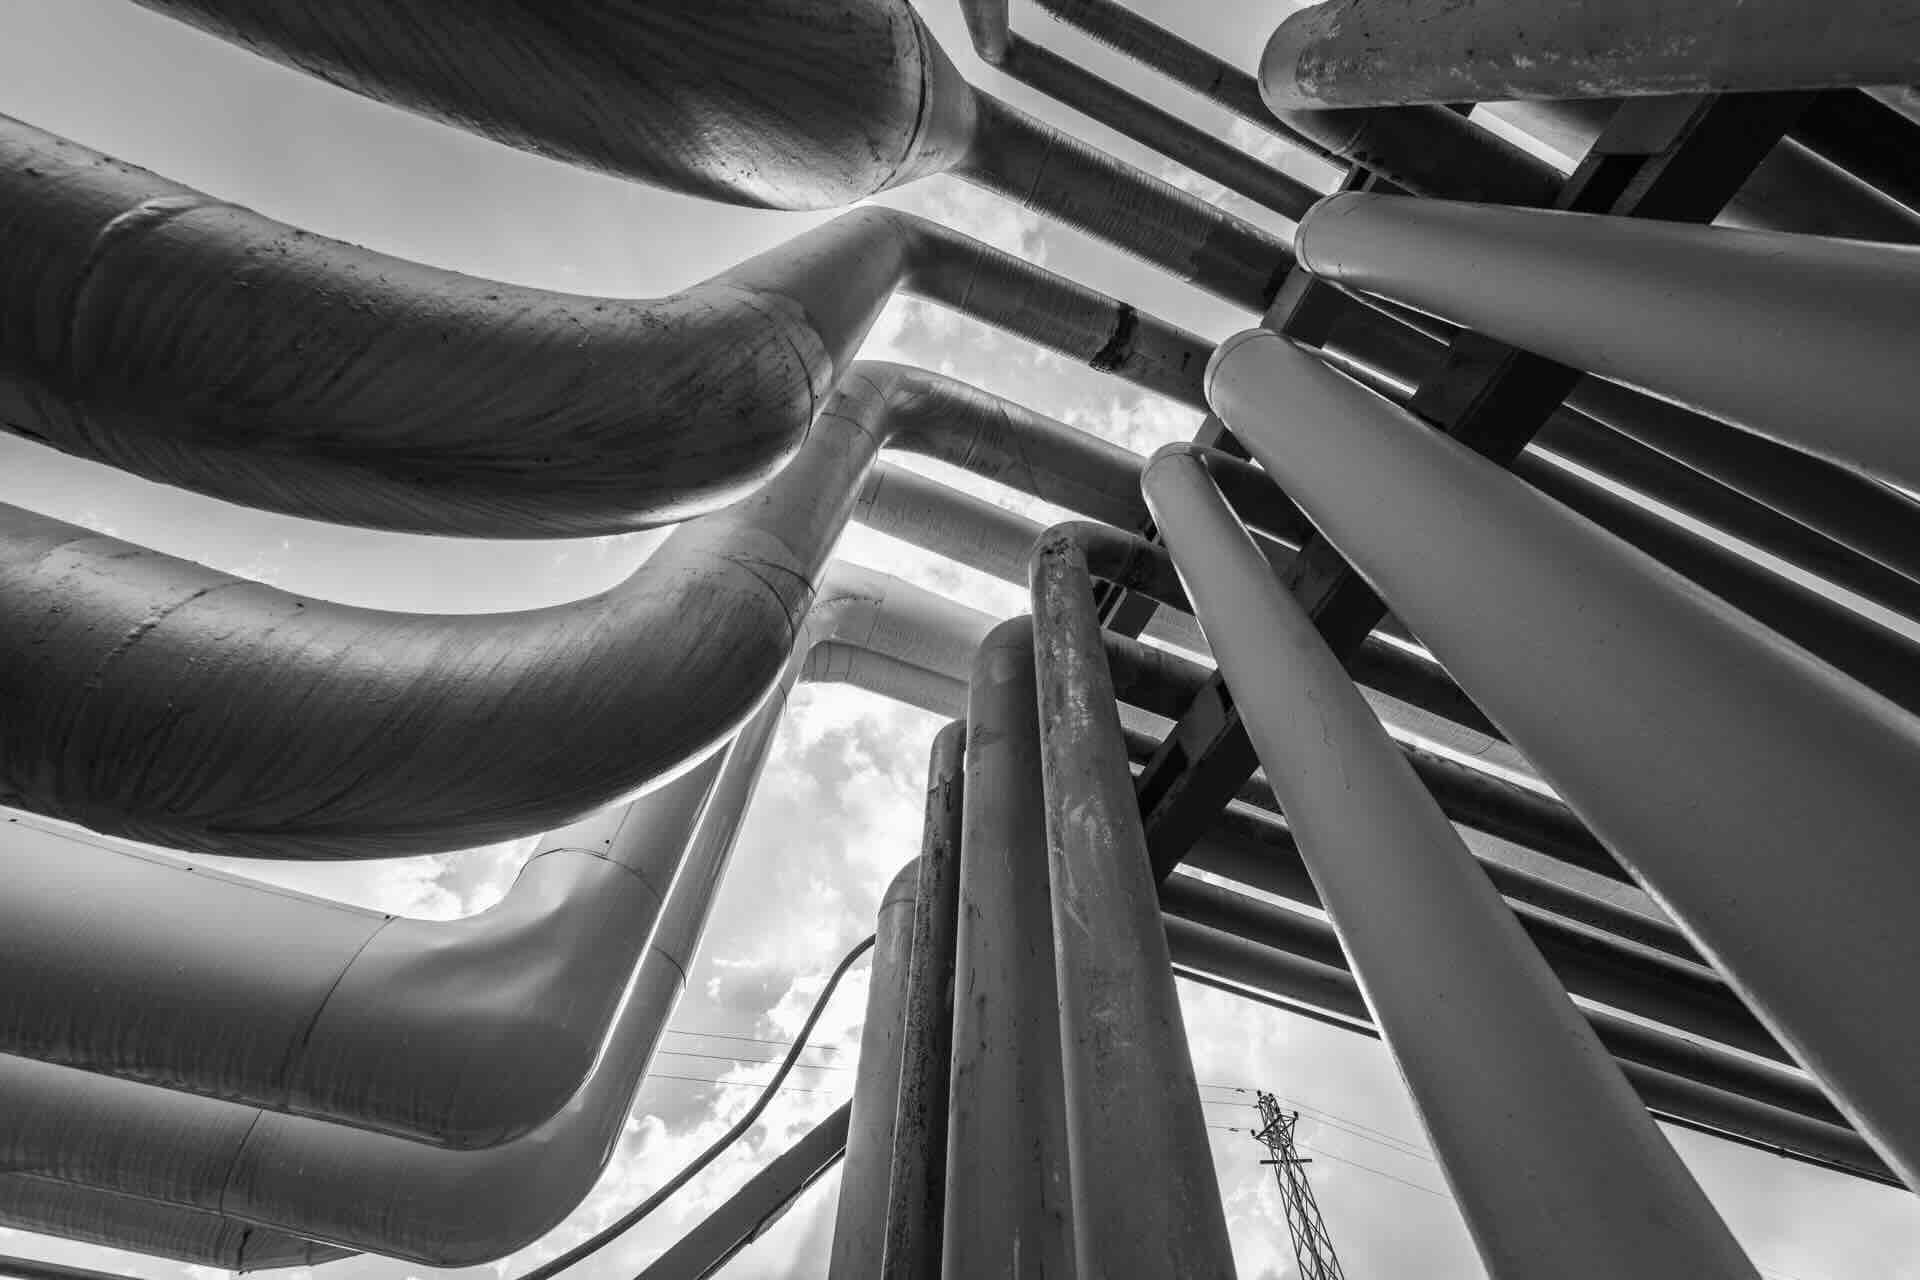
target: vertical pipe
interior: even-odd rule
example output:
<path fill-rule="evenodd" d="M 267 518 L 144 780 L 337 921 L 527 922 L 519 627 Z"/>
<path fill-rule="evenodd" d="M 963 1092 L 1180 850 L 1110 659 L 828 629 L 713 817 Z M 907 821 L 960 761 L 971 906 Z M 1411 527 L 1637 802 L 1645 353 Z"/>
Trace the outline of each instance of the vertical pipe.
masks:
<path fill-rule="evenodd" d="M 1910 1186 L 1920 1187 L 1920 1112 L 1910 1078 L 1920 1042 L 1913 987 L 1920 974 L 1920 883 L 1909 856 L 1920 821 L 1920 721 L 1279 338 L 1255 329 L 1225 342 L 1210 371 L 1212 398 L 1221 415 L 1342 554 L 1390 601 L 1465 688 L 1668 913 Z"/>
<path fill-rule="evenodd" d="M 878 911 L 871 974 L 829 1269 L 831 1280 L 865 1280 L 880 1273 L 885 1241 L 889 1175 L 902 1059 L 902 1017 L 908 988 L 919 863 L 916 858 L 903 866 L 884 891 Z"/>
<path fill-rule="evenodd" d="M 1559 983 L 1302 609 L 1278 580 L 1194 457 L 1173 445 L 1150 462 L 1142 485 L 1329 916 L 1404 1079 L 1490 1273 L 1498 1277 L 1757 1276 L 1756 1272 Z"/>
<path fill-rule="evenodd" d="M 959 882 L 963 782 L 966 725 L 954 720 L 937 733 L 929 757 L 927 793 L 909 972 L 903 1019 L 903 1040 L 886 1215 L 886 1234 L 881 1273 L 890 1280 L 939 1280 L 953 1021 L 953 994 Z"/>
<path fill-rule="evenodd" d="M 1161 916 L 1084 549 L 1072 533 L 1056 530 L 1042 539 L 1033 558 L 1032 591 L 1046 817 L 1077 1262 L 1087 1276 L 1151 1275 L 1230 1278 L 1235 1270 Z"/>
<path fill-rule="evenodd" d="M 995 627 L 978 651 L 970 687 L 962 823 L 952 1068 L 941 1275 L 1056 1279 L 1072 1275 L 1067 1159 L 1032 653 L 1031 620 L 1023 616 Z"/>
<path fill-rule="evenodd" d="M 1324 200 L 1300 223 L 1295 242 L 1301 260 L 1319 277 L 1391 298 L 1588 372 L 1628 383 L 1801 450 L 1909 487 L 1920 487 L 1920 439 L 1908 426 L 1920 394 L 1920 364 L 1911 359 L 1912 318 L 1920 304 L 1920 248 L 1554 211 L 1502 208 L 1349 191 Z"/>

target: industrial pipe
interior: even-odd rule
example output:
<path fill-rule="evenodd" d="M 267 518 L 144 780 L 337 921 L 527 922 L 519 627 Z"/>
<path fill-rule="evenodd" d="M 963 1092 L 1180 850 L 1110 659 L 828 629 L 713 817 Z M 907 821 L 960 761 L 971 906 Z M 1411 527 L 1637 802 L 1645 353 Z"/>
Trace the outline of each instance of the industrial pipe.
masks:
<path fill-rule="evenodd" d="M 998 625 L 981 645 L 970 680 L 963 799 L 952 1060 L 941 1273 L 945 1276 L 1053 1277 L 1073 1274 L 1073 1249 L 1059 1026 L 1039 753 L 1031 619 L 1022 616 Z"/>
<path fill-rule="evenodd" d="M 852 1103 L 842 1105 L 747 1181 L 723 1203 L 640 1272 L 636 1280 L 702 1280 L 720 1270 L 730 1258 L 764 1234 L 804 1192 L 839 1160 L 846 1149 Z"/>
<path fill-rule="evenodd" d="M 951 1078 L 966 731 L 964 721 L 951 721 L 935 735 L 929 755 L 926 801 L 913 926 L 912 959 L 903 1017 L 903 1042 L 885 1214 L 886 1238 L 878 1275 L 894 1280 L 939 1280 L 947 1157 L 947 1114 Z"/>
<path fill-rule="evenodd" d="M 921 866 L 917 858 L 905 864 L 884 889 L 878 910 L 868 998 L 863 1025 L 829 1266 L 830 1280 L 854 1280 L 881 1274 L 888 1225 L 889 1187 L 904 1046 L 904 1013 L 912 962 L 915 904 Z"/>
<path fill-rule="evenodd" d="M 1048 856 L 1077 1266 L 1090 1275 L 1233 1276 L 1233 1261 L 1187 1037 L 1159 919 L 1156 873 L 1149 857 L 1088 569 L 1090 556 L 1110 570 L 1117 542 L 1083 535 L 1090 525 L 1051 530 L 1033 551 L 1031 588 Z"/>
<path fill-rule="evenodd" d="M 314 11 L 295 5 L 208 0 L 140 0 L 143 4 L 320 79 L 512 145 L 710 199 L 763 207 L 818 208 L 844 204 L 943 170 L 1122 248 L 1237 305 L 1263 311 L 1293 263 L 1284 241 L 976 90 L 959 76 L 907 0 L 833 0 L 825 11 L 811 0 L 681 0 L 639 8 L 590 0 L 548 0 L 537 16 L 507 6 L 478 23 L 464 6 L 443 0 L 355 1 Z"/>
<path fill-rule="evenodd" d="M 476 537 L 591 537 L 682 520 L 744 498 L 789 460 L 890 294 L 900 288 L 1193 404 L 1206 344 L 1132 308 L 920 218 L 881 209 L 858 209 L 690 289 L 657 302 L 571 296 L 462 276 L 302 232 L 14 121 L 0 119 L 0 230 L 9 248 L 0 294 L 0 421 L 14 432 L 73 454 L 230 501 L 337 523 Z"/>
<path fill-rule="evenodd" d="M 1345 108 L 1509 100 L 1732 93 L 1908 83 L 1920 79 L 1920 20 L 1884 0 L 1830 0 L 1814 8 L 1795 0 L 1719 0 L 1683 8 L 1650 0 L 1571 6 L 1551 0 L 1506 0 L 1496 5 L 1459 5 L 1440 0 L 1328 0 L 1293 13 L 1275 30 L 1261 58 L 1260 81 L 1267 102 L 1277 108 Z"/>
<path fill-rule="evenodd" d="M 1758 1275 L 1677 1155 L 1656 1128 L 1542 957 L 1487 880 L 1447 818 L 1392 743 L 1341 665 L 1184 445 L 1158 452 L 1145 473 L 1143 488 L 1317 888 L 1489 1271 L 1493 1276 Z"/>
<path fill-rule="evenodd" d="M 1920 816 L 1910 779 L 1920 764 L 1920 722 L 1762 627 L 1269 332 L 1254 330 L 1229 340 L 1209 370 L 1214 407 L 1345 557 L 1394 604 L 1456 677 L 1673 918 L 1910 1186 L 1920 1185 L 1920 1118 L 1903 1064 L 1920 1058 L 1920 1020 L 1901 1012 L 1920 963 L 1920 890 L 1903 855 Z M 1819 743 L 1812 752 L 1784 749 L 1790 743 Z"/>
<path fill-rule="evenodd" d="M 1900 1185 L 1870 1147 L 1848 1128 L 1636 1061 L 1629 1056 L 1647 1047 L 1632 1035 L 1636 1025 L 1591 1010 L 1588 1017 L 1645 1104 L 1658 1118 L 1884 1183 Z M 1281 998 L 1286 1007 L 1342 1029 L 1377 1036 L 1358 984 L 1345 969 L 1244 940 L 1170 914 L 1164 919 L 1171 955 L 1180 969 L 1224 980 L 1230 993 L 1246 995 L 1249 989 Z M 1742 1076 L 1728 1080 L 1733 1088 L 1746 1087 Z"/>
<path fill-rule="evenodd" d="M 382 915 L 143 854 L 57 840 L 26 841 L 30 828 L 11 826 L 11 891 L 0 898 L 0 966 L 22 979 L 0 989 L 0 1052 L 447 1146 L 486 1147 L 519 1138 L 553 1117 L 579 1089 L 605 1042 L 673 877 L 691 813 L 650 805 L 614 808 L 546 836 L 500 904 L 458 921 L 420 921 Z M 993 619 L 923 589 L 843 561 L 830 566 L 793 648 L 800 678 L 853 678 L 816 657 L 824 645 L 915 671 L 963 671 Z M 700 805 L 705 788 L 688 784 L 683 805 Z M 713 757 L 694 768 L 710 778 L 720 762 Z"/>
<path fill-rule="evenodd" d="M 1551 211 L 1503 209 L 1348 192 L 1324 200 L 1299 227 L 1298 250 L 1314 274 L 1350 287 L 1375 292 L 1567 364 L 1635 385 L 1784 444 L 1909 487 L 1920 487 L 1920 454 L 1901 427 L 1920 392 L 1920 372 L 1908 357 L 1909 324 L 1920 289 L 1920 249 Z"/>
<path fill-rule="evenodd" d="M 546 830 L 617 800 L 708 751 L 756 707 L 781 668 L 817 576 L 903 403 L 921 403 L 925 376 L 876 362 L 849 374 L 813 427 L 803 452 L 766 487 L 733 507 L 679 527 L 627 581 L 598 596 L 538 610 L 496 615 L 410 616 L 306 600 L 16 509 L 0 510 L 0 656 L 9 656 L 0 691 L 0 800 L 113 833 L 203 852 L 290 857 L 380 857 L 471 846 Z M 1054 423 L 1063 457 L 1088 437 Z M 931 414 L 917 420 L 922 441 L 939 428 Z M 966 420 L 950 418 L 963 439 L 976 435 Z"/>
<path fill-rule="evenodd" d="M 353 1256 L 353 1252 L 241 1223 L 215 1213 L 172 1206 L 22 1174 L 0 1174 L 0 1227 L 137 1252 L 197 1266 L 244 1273 L 291 1267 L 310 1267 Z M 84 1273 L 106 1280 L 125 1279 L 83 1272 L 60 1278 L 57 1266 L 42 1273 L 32 1263 L 0 1258 L 0 1275 L 28 1280 L 78 1280 Z"/>
<path fill-rule="evenodd" d="M 291 1117 L 13 1057 L 0 1058 L 0 1168 L 186 1207 L 217 1211 L 231 1218 L 331 1243 L 437 1266 L 478 1265 L 527 1246 L 557 1225 L 591 1188 L 609 1158 L 659 1034 L 675 1004 L 779 714 L 779 696 L 753 719 L 729 752 L 641 966 L 587 1080 L 553 1119 L 518 1139 L 479 1151 L 449 1150 L 300 1117 Z M 636 802 L 648 808 L 672 804 L 681 780 Z"/>

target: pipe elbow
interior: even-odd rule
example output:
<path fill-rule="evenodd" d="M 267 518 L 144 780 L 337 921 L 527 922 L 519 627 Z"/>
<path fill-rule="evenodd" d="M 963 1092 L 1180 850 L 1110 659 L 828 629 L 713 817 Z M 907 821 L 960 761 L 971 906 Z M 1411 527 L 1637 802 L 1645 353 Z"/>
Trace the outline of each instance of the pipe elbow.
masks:
<path fill-rule="evenodd" d="M 1292 13 L 1277 26 L 1262 51 L 1257 74 L 1262 99 L 1275 114 L 1340 105 L 1322 101 L 1319 95 L 1316 50 L 1340 27 L 1342 8 L 1352 7 L 1337 2 L 1318 4 Z"/>

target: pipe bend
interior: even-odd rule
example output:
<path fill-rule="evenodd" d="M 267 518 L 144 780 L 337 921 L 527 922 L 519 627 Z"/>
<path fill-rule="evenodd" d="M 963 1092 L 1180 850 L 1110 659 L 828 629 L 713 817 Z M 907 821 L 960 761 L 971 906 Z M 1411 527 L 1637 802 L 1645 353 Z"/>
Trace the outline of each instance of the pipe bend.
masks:
<path fill-rule="evenodd" d="M 525 151 L 715 201 L 751 207 L 809 209 L 838 207 L 941 167 L 970 133 L 971 96 L 906 0 L 620 0 L 491 0 L 478 6 L 446 0 L 341 0 L 318 6 L 290 0 L 139 0 L 144 6 L 320 80 Z"/>

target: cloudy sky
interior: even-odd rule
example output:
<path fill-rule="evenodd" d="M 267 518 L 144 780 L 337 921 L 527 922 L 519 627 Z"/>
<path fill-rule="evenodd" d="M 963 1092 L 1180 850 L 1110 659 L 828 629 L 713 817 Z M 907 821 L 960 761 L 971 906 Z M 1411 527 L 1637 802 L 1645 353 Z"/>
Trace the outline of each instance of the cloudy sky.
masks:
<path fill-rule="evenodd" d="M 731 210 L 568 169 L 380 107 L 248 57 L 118 0 L 0 0 L 0 111 L 288 222 L 440 267 L 540 287 L 625 298 L 665 295 L 799 232 L 826 216 Z M 935 719 L 843 688 L 804 688 L 795 694 L 687 994 L 607 1175 L 572 1219 L 538 1247 L 474 1275 L 513 1276 L 616 1216 L 706 1144 L 746 1106 L 795 1031 L 825 972 L 870 927 L 879 890 L 917 846 L 924 762 Z M 1378 1044 L 1191 987 L 1183 992 L 1240 1270 L 1250 1280 L 1293 1275 L 1278 1199 L 1247 1135 L 1252 1088 L 1271 1089 L 1301 1109 L 1317 1195 L 1351 1276 L 1471 1277 L 1483 1274 L 1389 1061 Z M 388 608 L 439 611 L 507 610 L 580 597 L 614 583 L 644 558 L 656 536 L 504 545 L 346 530 L 224 506 L 0 436 L 0 498 L 309 595 Z M 1910 1197 L 1680 1131 L 1672 1138 L 1767 1275 L 1800 1280 L 1920 1276 L 1920 1210 Z M 943 370 L 1141 450 L 1192 434 L 1196 415 L 921 303 L 895 302 L 880 321 L 867 352 Z M 1249 319 L 1126 258 L 954 181 L 934 177 L 884 201 L 925 214 L 1218 339 Z M 808 1062 L 750 1137 L 641 1230 L 574 1274 L 624 1278 L 848 1094 L 865 986 L 864 969 L 843 986 Z M 498 901 L 532 842 L 385 864 L 307 867 L 247 864 L 240 871 L 391 912 L 450 919 Z M 1320 183 L 1330 174 L 1014 4 L 1017 22 L 1049 45 Z M 970 56 L 953 0 L 918 0 L 936 34 L 972 81 L 1197 192 L 1219 194 L 1165 162 L 1007 82 Z M 823 1272 L 837 1181 L 828 1178 L 726 1272 L 731 1276 L 813 1276 Z M 1130 2 L 1246 67 L 1285 5 L 1237 0 Z M 1021 593 L 856 528 L 840 554 L 955 595 L 1002 616 L 1022 608 Z M 176 1277 L 185 1267 L 3 1231 L 0 1248 L 139 1276 Z M 406 1264 L 356 1258 L 324 1273 L 380 1280 L 422 1273 Z M 1025 510 L 1036 508 L 946 472 L 942 476 Z M 1235 205 L 1281 233 L 1284 223 Z"/>

